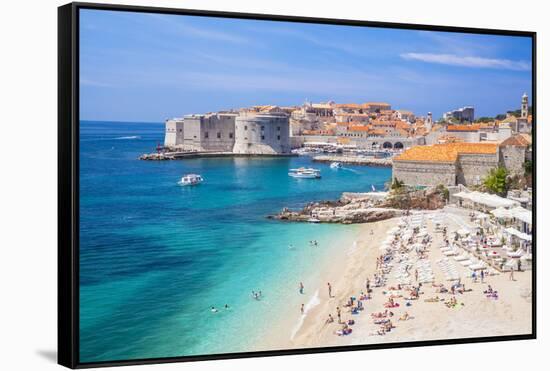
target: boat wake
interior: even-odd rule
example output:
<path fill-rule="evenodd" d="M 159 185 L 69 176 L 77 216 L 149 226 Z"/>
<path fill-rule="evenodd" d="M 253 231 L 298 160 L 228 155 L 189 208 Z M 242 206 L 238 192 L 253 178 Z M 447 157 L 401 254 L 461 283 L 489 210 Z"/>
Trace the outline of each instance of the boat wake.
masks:
<path fill-rule="evenodd" d="M 136 135 L 137 136 L 125 136 L 114 138 L 114 140 L 126 140 L 141 139 L 141 137 Z"/>
<path fill-rule="evenodd" d="M 318 289 L 315 293 L 307 303 L 304 307 L 304 314 L 300 316 L 300 318 L 298 322 L 294 328 L 293 329 L 289 340 L 293 340 L 295 336 L 302 326 L 307 315 L 309 311 L 315 307 L 320 304 L 319 291 Z"/>
<path fill-rule="evenodd" d="M 361 172 L 351 168 L 343 167 L 340 169 L 343 170 L 349 171 L 356 174 L 362 174 Z"/>

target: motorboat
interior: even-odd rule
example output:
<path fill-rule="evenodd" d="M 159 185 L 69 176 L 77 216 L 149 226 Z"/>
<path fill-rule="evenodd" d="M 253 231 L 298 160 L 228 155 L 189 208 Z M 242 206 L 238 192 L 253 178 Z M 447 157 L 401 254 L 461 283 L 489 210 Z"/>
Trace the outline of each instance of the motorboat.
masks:
<path fill-rule="evenodd" d="M 201 175 L 195 174 L 185 174 L 178 183 L 180 185 L 184 186 L 193 185 L 197 185 L 203 182 L 204 180 Z"/>
<path fill-rule="evenodd" d="M 333 169 L 337 169 L 342 168 L 342 163 L 338 162 L 333 162 L 330 164 L 330 168 Z"/>
<path fill-rule="evenodd" d="M 320 170 L 312 168 L 307 168 L 301 167 L 303 168 L 291 169 L 289 170 L 288 175 L 295 178 L 314 179 L 322 178 L 321 177 Z"/>

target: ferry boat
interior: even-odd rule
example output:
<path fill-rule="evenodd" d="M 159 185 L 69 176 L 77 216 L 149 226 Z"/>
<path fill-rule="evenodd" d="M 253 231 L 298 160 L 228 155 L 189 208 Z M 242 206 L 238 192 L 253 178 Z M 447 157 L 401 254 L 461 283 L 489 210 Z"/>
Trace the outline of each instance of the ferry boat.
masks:
<path fill-rule="evenodd" d="M 290 169 L 288 175 L 295 178 L 316 179 L 321 178 L 320 170 L 312 168 L 305 168 L 301 167 L 303 168 L 294 169 Z"/>
<path fill-rule="evenodd" d="M 333 169 L 337 169 L 342 168 L 342 163 L 338 162 L 333 162 L 330 164 L 330 168 Z"/>
<path fill-rule="evenodd" d="M 204 180 L 201 175 L 193 174 L 185 174 L 178 183 L 180 185 L 184 186 L 193 185 L 197 185 L 203 182 Z"/>

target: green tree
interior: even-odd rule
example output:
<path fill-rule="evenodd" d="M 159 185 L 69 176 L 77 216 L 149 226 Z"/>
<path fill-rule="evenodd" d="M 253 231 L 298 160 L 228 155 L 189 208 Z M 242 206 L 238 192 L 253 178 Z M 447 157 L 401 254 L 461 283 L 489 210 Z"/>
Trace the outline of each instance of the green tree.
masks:
<path fill-rule="evenodd" d="M 477 119 L 474 121 L 480 123 L 484 123 L 493 122 L 494 120 L 494 118 L 490 117 L 481 117 Z"/>
<path fill-rule="evenodd" d="M 507 178 L 508 174 L 507 170 L 503 167 L 498 167 L 491 170 L 488 176 L 485 178 L 483 183 L 487 190 L 491 192 L 502 196 L 506 194 L 507 188 Z"/>
<path fill-rule="evenodd" d="M 395 177 L 391 185 L 390 189 L 396 191 L 397 191 L 401 190 L 404 186 L 404 182 L 402 181 L 400 181 L 396 178 Z"/>
<path fill-rule="evenodd" d="M 454 125 L 462 123 L 461 122 L 461 121 L 454 117 L 452 117 L 448 119 L 448 121 L 449 123 Z"/>
<path fill-rule="evenodd" d="M 440 184 L 436 186 L 436 191 L 442 196 L 445 201 L 448 201 L 449 199 L 449 192 L 448 188 L 443 185 L 444 184 Z"/>

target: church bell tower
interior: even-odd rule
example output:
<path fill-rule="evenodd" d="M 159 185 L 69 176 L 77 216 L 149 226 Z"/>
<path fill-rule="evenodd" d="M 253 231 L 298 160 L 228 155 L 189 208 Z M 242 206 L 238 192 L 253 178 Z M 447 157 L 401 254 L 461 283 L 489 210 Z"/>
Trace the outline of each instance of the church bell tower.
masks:
<path fill-rule="evenodd" d="M 528 115 L 528 97 L 526 93 L 524 93 L 522 97 L 521 110 L 521 118 L 523 119 L 527 119 Z"/>

